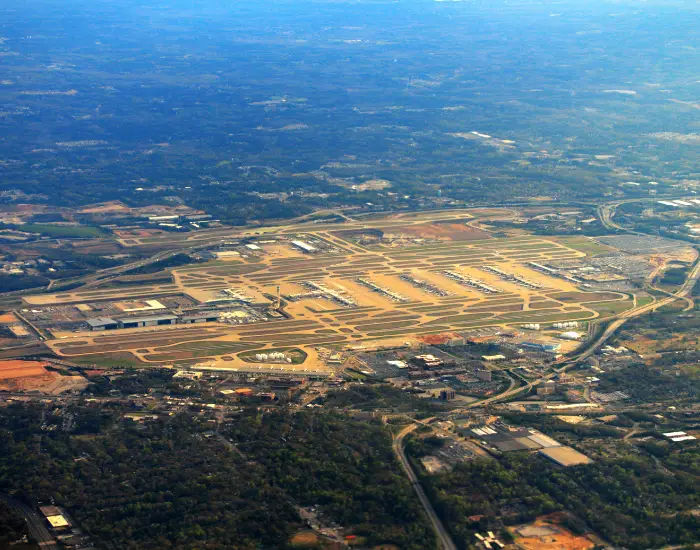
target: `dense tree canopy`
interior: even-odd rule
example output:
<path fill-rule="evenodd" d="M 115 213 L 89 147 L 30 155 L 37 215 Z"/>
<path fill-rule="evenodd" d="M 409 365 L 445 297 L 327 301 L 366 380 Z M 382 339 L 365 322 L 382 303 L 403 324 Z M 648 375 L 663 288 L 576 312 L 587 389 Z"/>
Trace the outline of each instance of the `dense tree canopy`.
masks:
<path fill-rule="evenodd" d="M 67 508 L 100 548 L 171 548 L 175 549 L 284 548 L 291 534 L 303 526 L 296 507 L 317 505 L 328 521 L 333 521 L 372 544 L 395 543 L 402 548 L 420 550 L 434 546 L 433 535 L 411 490 L 393 457 L 388 433 L 379 425 L 316 412 L 262 414 L 255 409 L 245 411 L 215 431 L 211 424 L 185 414 L 142 425 L 115 419 L 105 413 L 77 406 L 71 413 L 78 419 L 79 433 L 61 431 L 62 418 L 33 407 L 11 407 L 0 414 L 0 491 L 14 493 L 28 502 L 54 500 Z"/>

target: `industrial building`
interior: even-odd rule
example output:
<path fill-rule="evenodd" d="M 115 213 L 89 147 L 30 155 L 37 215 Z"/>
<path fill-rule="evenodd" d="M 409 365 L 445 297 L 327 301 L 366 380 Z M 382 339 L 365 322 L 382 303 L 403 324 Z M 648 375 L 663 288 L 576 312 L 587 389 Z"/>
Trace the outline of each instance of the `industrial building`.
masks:
<path fill-rule="evenodd" d="M 70 528 L 71 526 L 70 522 L 65 517 L 61 509 L 55 506 L 42 506 L 38 508 L 50 526 L 52 530 L 61 530 Z"/>
<path fill-rule="evenodd" d="M 219 313 L 215 312 L 208 312 L 204 313 L 183 316 L 178 319 L 178 323 L 187 324 L 191 324 L 207 322 L 215 322 L 219 321 L 220 317 Z"/>
<path fill-rule="evenodd" d="M 560 446 L 558 447 L 548 447 L 539 450 L 539 453 L 560 465 L 565 467 L 583 464 L 587 464 L 593 461 L 585 455 L 568 446 Z"/>
<path fill-rule="evenodd" d="M 502 452 L 506 452 L 522 450 L 538 450 L 538 449 L 559 447 L 560 443 L 553 439 L 533 429 L 523 428 L 509 428 L 501 426 L 492 425 L 468 429 L 467 435 L 479 439 L 482 443 L 494 448 Z"/>
<path fill-rule="evenodd" d="M 118 328 L 118 323 L 114 319 L 107 317 L 99 317 L 95 318 L 87 319 L 87 323 L 91 331 L 95 331 L 110 330 Z"/>
<path fill-rule="evenodd" d="M 300 250 L 305 253 L 312 253 L 316 251 L 317 249 L 313 246 L 303 241 L 297 240 L 292 240 L 291 243 L 293 245 Z"/>
<path fill-rule="evenodd" d="M 168 325 L 179 324 L 191 324 L 209 322 L 216 322 L 220 321 L 222 314 L 220 311 L 196 311 L 180 316 L 170 313 L 165 313 L 158 315 L 135 317 L 127 317 L 115 319 L 108 317 L 102 317 L 90 318 L 85 321 L 91 331 L 98 331 Z"/>
<path fill-rule="evenodd" d="M 443 365 L 444 363 L 441 359 L 431 354 L 424 354 L 420 355 L 417 355 L 410 360 L 417 365 L 427 369 L 435 368 Z"/>
<path fill-rule="evenodd" d="M 175 324 L 177 320 L 177 315 L 167 314 L 165 315 L 158 315 L 141 317 L 127 318 L 122 318 L 117 320 L 119 328 L 136 328 L 150 326 L 158 326 Z"/>
<path fill-rule="evenodd" d="M 505 545 L 497 539 L 492 531 L 488 531 L 485 536 L 475 532 L 475 536 L 478 540 L 487 550 L 491 550 L 495 547 L 500 548 L 505 548 Z"/>
<path fill-rule="evenodd" d="M 674 442 L 680 442 L 694 440 L 697 438 L 692 435 L 690 435 L 683 431 L 677 431 L 675 432 L 671 432 L 663 433 L 663 435 L 669 439 Z"/>
<path fill-rule="evenodd" d="M 556 343 L 542 343 L 525 341 L 520 343 L 519 346 L 527 350 L 536 351 L 546 353 L 557 353 L 560 348 L 560 344 Z"/>

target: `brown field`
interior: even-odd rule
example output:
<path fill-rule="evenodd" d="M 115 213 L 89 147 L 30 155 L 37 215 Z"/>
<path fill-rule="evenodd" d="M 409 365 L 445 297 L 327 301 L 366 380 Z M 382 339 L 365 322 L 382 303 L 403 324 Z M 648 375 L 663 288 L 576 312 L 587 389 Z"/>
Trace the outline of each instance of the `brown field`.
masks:
<path fill-rule="evenodd" d="M 533 523 L 507 528 L 513 536 L 518 547 L 527 550 L 589 550 L 595 547 L 595 543 L 586 536 L 576 535 L 560 524 L 564 518 L 561 514 L 553 514 L 537 518 Z"/>
<path fill-rule="evenodd" d="M 0 324 L 12 324 L 18 322 L 18 320 L 14 313 L 6 313 L 1 315 L 0 316 Z"/>
<path fill-rule="evenodd" d="M 4 361 L 0 361 L 0 380 L 4 380 L 16 378 L 38 376 L 45 375 L 47 372 L 45 368 L 46 363 L 33 361 L 11 360 Z"/>
<path fill-rule="evenodd" d="M 435 345 L 436 344 L 443 344 L 458 336 L 454 333 L 447 333 L 445 334 L 437 334 L 427 335 L 419 337 L 419 340 L 427 344 Z"/>
<path fill-rule="evenodd" d="M 296 547 L 313 547 L 314 545 L 318 545 L 320 541 L 318 535 L 314 532 L 309 530 L 296 533 L 290 538 L 289 542 L 291 546 Z"/>
<path fill-rule="evenodd" d="M 9 360 L 0 362 L 0 390 L 13 392 L 36 391 L 52 394 L 58 394 L 73 389 L 84 389 L 87 385 L 87 380 L 81 376 L 65 376 L 53 371 L 48 371 L 45 367 L 47 363 L 32 361 Z"/>

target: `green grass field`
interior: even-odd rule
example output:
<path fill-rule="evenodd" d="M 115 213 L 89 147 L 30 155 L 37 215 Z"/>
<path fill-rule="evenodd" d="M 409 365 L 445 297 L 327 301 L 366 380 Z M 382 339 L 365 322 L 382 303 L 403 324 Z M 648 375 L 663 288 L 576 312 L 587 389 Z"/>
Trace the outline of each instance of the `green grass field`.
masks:
<path fill-rule="evenodd" d="M 96 238 L 108 235 L 106 231 L 98 227 L 86 226 L 75 226 L 47 224 L 27 223 L 17 227 L 21 230 L 32 233 L 38 233 L 45 236 L 60 238 Z"/>
<path fill-rule="evenodd" d="M 576 236 L 574 237 L 561 237 L 557 239 L 566 246 L 573 249 L 584 253 L 590 256 L 595 256 L 610 252 L 615 249 L 601 244 L 592 239 L 585 237 Z"/>
<path fill-rule="evenodd" d="M 133 355 L 129 352 L 116 352 L 108 355 L 98 354 L 93 354 L 74 357 L 69 358 L 71 362 L 83 366 L 93 366 L 96 368 L 119 368 L 139 366 L 146 366 Z"/>
<path fill-rule="evenodd" d="M 596 311 L 603 317 L 615 315 L 632 308 L 633 303 L 629 300 L 624 300 L 620 301 L 592 302 L 586 304 L 587 307 Z"/>

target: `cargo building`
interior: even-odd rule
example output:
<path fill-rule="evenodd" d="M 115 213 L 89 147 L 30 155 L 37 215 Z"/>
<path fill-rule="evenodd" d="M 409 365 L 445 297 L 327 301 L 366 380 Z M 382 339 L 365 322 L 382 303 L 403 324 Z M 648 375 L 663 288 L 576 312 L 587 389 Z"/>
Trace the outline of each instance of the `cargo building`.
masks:
<path fill-rule="evenodd" d="M 178 316 L 170 314 L 172 315 L 158 315 L 141 317 L 125 318 L 121 318 L 117 320 L 118 322 L 119 328 L 136 328 L 150 326 L 158 326 L 175 324 Z"/>
<path fill-rule="evenodd" d="M 95 318 L 91 318 L 86 320 L 90 330 L 95 331 L 112 330 L 118 328 L 118 323 L 114 319 L 107 317 L 99 317 Z"/>

